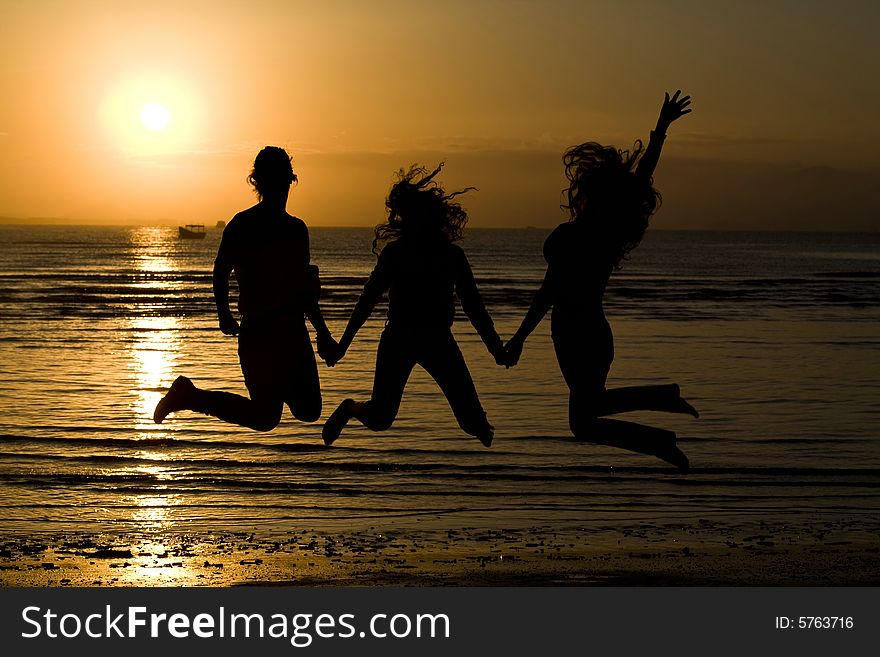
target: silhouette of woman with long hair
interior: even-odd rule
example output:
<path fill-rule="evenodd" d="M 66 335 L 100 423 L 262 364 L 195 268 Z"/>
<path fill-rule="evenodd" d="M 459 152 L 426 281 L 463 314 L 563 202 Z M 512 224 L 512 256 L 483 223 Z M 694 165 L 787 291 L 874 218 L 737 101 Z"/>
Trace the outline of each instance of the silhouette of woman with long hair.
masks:
<path fill-rule="evenodd" d="M 213 287 L 220 329 L 225 335 L 237 335 L 239 359 L 250 398 L 230 393 L 198 389 L 187 377 L 179 376 L 155 409 L 154 422 L 161 423 L 168 414 L 182 410 L 192 410 L 259 431 L 269 431 L 279 424 L 285 402 L 298 420 L 313 422 L 320 418 L 322 403 L 316 360 L 305 321 L 308 316 L 316 332 L 319 353 L 323 355 L 336 347 L 322 316 L 318 301 L 320 286 L 317 269 L 310 264 L 309 231 L 302 220 L 287 213 L 286 208 L 291 185 L 297 181 L 288 153 L 279 147 L 267 146 L 256 157 L 248 180 L 260 200 L 256 205 L 235 215 L 225 227 L 213 268 Z M 240 326 L 232 314 L 229 304 L 229 276 L 234 271 L 239 289 Z"/>
<path fill-rule="evenodd" d="M 603 297 L 610 275 L 639 244 L 660 201 L 652 179 L 668 126 L 689 111 L 690 96 L 682 96 L 679 90 L 671 98 L 666 94 L 656 126 L 644 151 L 639 140 L 631 153 L 589 141 L 567 150 L 562 158 L 569 183 L 566 208 L 571 220 L 558 226 L 544 243 L 544 257 L 548 264 L 546 275 L 518 331 L 505 346 L 504 363 L 511 367 L 519 361 L 525 340 L 551 308 L 551 335 L 561 372 L 570 389 L 569 422 L 573 434 L 580 439 L 653 455 L 686 470 L 689 461 L 676 445 L 674 432 L 633 423 L 607 419 L 603 416 L 631 411 L 650 410 L 699 415 L 681 396 L 678 384 L 654 385 L 606 389 L 605 383 L 614 355 L 613 335 L 603 309 Z"/>
<path fill-rule="evenodd" d="M 468 214 L 454 198 L 472 188 L 447 194 L 434 178 L 442 169 L 443 163 L 432 172 L 414 165 L 407 171 L 401 170 L 386 200 L 388 220 L 376 227 L 372 250 L 377 254 L 380 243 L 387 242 L 378 255 L 378 260 L 351 315 L 338 347 L 337 357 L 327 360 L 331 365 L 341 358 L 385 291 L 389 294 L 388 318 L 378 346 L 374 382 L 370 401 L 344 400 L 326 422 L 323 431 L 324 442 L 329 445 L 335 441 L 349 420 L 355 418 L 373 431 L 383 431 L 391 426 L 397 414 L 405 386 L 414 365 L 419 364 L 436 380 L 445 395 L 463 431 L 478 438 L 487 448 L 491 445 L 493 429 L 480 402 L 471 376 L 451 330 L 455 311 L 453 293 L 457 294 L 464 311 L 497 362 L 503 346 L 479 293 L 465 253 L 455 242 L 460 239 Z"/>

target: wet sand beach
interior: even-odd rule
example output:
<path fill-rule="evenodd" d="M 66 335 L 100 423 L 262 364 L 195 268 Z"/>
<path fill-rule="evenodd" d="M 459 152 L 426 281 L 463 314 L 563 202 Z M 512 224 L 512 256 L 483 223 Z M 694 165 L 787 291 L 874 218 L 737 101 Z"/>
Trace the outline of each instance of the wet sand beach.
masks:
<path fill-rule="evenodd" d="M 782 525 L 763 521 L 735 522 L 706 518 L 687 522 L 658 520 L 636 522 L 617 528 L 600 524 L 562 528 L 545 526 L 492 530 L 421 530 L 373 525 L 359 530 L 307 531 L 259 537 L 250 532 L 198 532 L 165 536 L 152 534 L 119 536 L 72 534 L 5 539 L 0 546 L 0 586 L 215 586 L 248 585 L 347 586 L 606 586 L 721 586 L 849 586 L 880 585 L 880 524 L 874 519 L 804 519 Z"/>

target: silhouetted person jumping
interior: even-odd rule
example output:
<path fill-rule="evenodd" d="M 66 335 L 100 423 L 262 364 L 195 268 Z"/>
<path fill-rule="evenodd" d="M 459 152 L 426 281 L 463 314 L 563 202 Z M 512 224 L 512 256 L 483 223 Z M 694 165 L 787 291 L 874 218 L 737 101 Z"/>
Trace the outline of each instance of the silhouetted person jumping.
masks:
<path fill-rule="evenodd" d="M 571 430 L 577 438 L 657 456 L 686 470 L 689 461 L 676 445 L 675 432 L 602 417 L 640 409 L 699 415 L 681 396 L 678 384 L 654 385 L 606 389 L 605 384 L 614 355 L 613 335 L 603 309 L 603 297 L 610 275 L 639 244 L 660 201 L 652 179 L 668 126 L 689 111 L 690 97 L 676 92 L 671 99 L 667 93 L 646 150 L 638 140 L 632 152 L 589 142 L 568 149 L 562 158 L 569 183 L 566 208 L 571 220 L 558 226 L 544 243 L 544 256 L 548 266 L 545 277 L 517 333 L 505 346 L 504 362 L 511 366 L 518 362 L 525 340 L 551 308 L 552 341 L 562 373 L 570 389 L 569 416 Z"/>
<path fill-rule="evenodd" d="M 463 431 L 478 438 L 487 447 L 491 445 L 493 432 L 479 399 L 471 376 L 451 330 L 455 311 L 453 293 L 457 293 L 463 309 L 496 361 L 502 352 L 502 343 L 480 296 L 468 261 L 462 249 L 453 243 L 460 238 L 467 219 L 466 211 L 452 199 L 465 191 L 447 194 L 434 178 L 442 168 L 442 164 L 432 172 L 417 166 L 401 171 L 386 200 L 388 220 L 376 227 L 372 251 L 377 252 L 379 243 L 387 241 L 352 313 L 338 347 L 337 357 L 328 359 L 330 365 L 341 359 L 357 333 L 385 292 L 389 295 L 388 318 L 378 346 L 373 390 L 369 401 L 344 400 L 326 422 L 323 431 L 324 443 L 332 445 L 352 416 L 374 431 L 383 431 L 391 426 L 397 414 L 405 386 L 414 366 L 420 364 L 441 387 Z"/>
<path fill-rule="evenodd" d="M 306 315 L 316 331 L 319 354 L 335 345 L 322 316 L 318 302 L 320 285 L 316 267 L 310 265 L 309 232 L 303 221 L 287 213 L 286 208 L 291 185 L 297 180 L 287 151 L 267 145 L 257 156 L 248 179 L 260 200 L 256 205 L 237 214 L 225 227 L 213 268 L 213 287 L 221 331 L 227 335 L 238 335 L 238 350 L 241 367 L 250 398 L 226 392 L 200 390 L 185 376 L 178 377 L 155 409 L 153 421 L 160 423 L 173 411 L 192 410 L 259 431 L 269 431 L 279 424 L 285 402 L 297 419 L 312 423 L 320 417 L 322 402 L 316 362 L 305 320 Z M 234 271 L 239 288 L 240 328 L 229 307 L 229 274 Z"/>

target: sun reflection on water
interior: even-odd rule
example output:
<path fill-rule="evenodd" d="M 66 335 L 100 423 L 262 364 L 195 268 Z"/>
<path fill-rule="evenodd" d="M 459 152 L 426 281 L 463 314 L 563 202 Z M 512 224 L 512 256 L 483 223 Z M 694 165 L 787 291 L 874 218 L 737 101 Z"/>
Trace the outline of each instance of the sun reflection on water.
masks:
<path fill-rule="evenodd" d="M 159 530 L 171 528 L 174 523 L 173 510 L 180 502 L 177 494 L 169 495 L 139 495 L 134 498 L 135 505 L 132 511 L 132 520 L 139 525 L 140 530 Z"/>
<path fill-rule="evenodd" d="M 139 316 L 136 311 L 130 326 L 132 332 L 131 353 L 131 364 L 134 370 L 136 399 L 132 404 L 136 419 L 136 431 L 149 431 L 153 438 L 158 427 L 152 421 L 152 414 L 155 406 L 171 383 L 173 368 L 177 356 L 181 326 L 178 318 L 171 316 Z M 162 289 L 173 285 L 173 274 L 179 270 L 172 255 L 173 238 L 166 228 L 144 227 L 133 230 L 130 238 L 134 248 L 133 258 L 136 271 L 146 277 L 139 285 Z M 157 279 L 155 274 L 165 274 L 169 280 Z"/>
<path fill-rule="evenodd" d="M 125 510 L 124 521 L 131 553 L 108 572 L 111 580 L 130 585 L 189 585 L 205 582 L 214 572 L 205 568 L 205 557 L 193 548 L 181 528 L 191 526 L 193 497 L 187 490 L 188 476 L 179 459 L 181 446 L 165 441 L 174 437 L 174 419 L 170 418 L 160 425 L 153 423 L 152 415 L 156 405 L 173 381 L 183 352 L 183 333 L 188 327 L 175 309 L 175 301 L 186 292 L 183 280 L 189 266 L 186 259 L 192 257 L 192 250 L 181 247 L 173 229 L 144 227 L 131 230 L 129 264 L 133 274 L 132 286 L 137 288 L 127 309 L 127 319 L 121 327 L 126 337 L 126 359 L 130 385 L 130 412 L 132 433 L 136 440 L 143 440 L 143 448 L 128 453 L 136 460 L 124 469 L 135 487 L 119 493 L 118 505 Z"/>
<path fill-rule="evenodd" d="M 127 497 L 125 504 L 132 509 L 131 518 L 138 526 L 139 530 L 159 530 L 165 528 L 174 522 L 173 511 L 181 502 L 180 494 L 162 491 L 166 487 L 177 479 L 173 466 L 169 465 L 170 457 L 163 452 L 152 450 L 142 450 L 134 453 L 135 458 L 145 461 L 130 468 L 130 474 L 149 477 L 150 486 L 155 492 L 136 494 Z"/>
<path fill-rule="evenodd" d="M 136 533 L 141 537 L 133 547 L 129 566 L 119 576 L 133 585 L 175 585 L 194 584 L 204 576 L 193 556 L 179 540 L 169 539 L 179 528 L 175 510 L 185 501 L 177 493 L 131 495 L 126 501 L 131 510 L 131 519 Z M 151 474 L 161 479 L 173 479 L 173 474 L 162 465 L 142 465 L 137 468 L 138 472 Z"/>
<path fill-rule="evenodd" d="M 152 420 L 152 413 L 157 403 L 171 383 L 173 367 L 177 357 L 178 340 L 177 333 L 179 329 L 178 320 L 172 317 L 148 317 L 135 320 L 132 349 L 132 363 L 135 373 L 137 399 L 134 404 L 136 415 L 136 429 L 140 431 L 158 429 Z"/>

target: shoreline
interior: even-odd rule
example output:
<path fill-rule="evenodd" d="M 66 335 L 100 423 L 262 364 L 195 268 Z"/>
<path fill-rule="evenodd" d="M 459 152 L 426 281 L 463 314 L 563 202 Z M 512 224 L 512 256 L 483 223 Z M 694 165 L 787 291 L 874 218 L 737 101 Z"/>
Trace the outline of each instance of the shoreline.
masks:
<path fill-rule="evenodd" d="M 304 530 L 261 537 L 249 532 L 140 533 L 115 535 L 78 533 L 7 537 L 0 542 L 0 587 L 200 586 L 644 586 L 880 586 L 880 534 L 874 521 L 836 521 L 820 518 L 777 525 L 758 521 L 734 528 L 706 520 L 668 522 L 644 521 L 619 529 L 610 527 L 428 530 L 375 528 L 347 531 Z"/>

